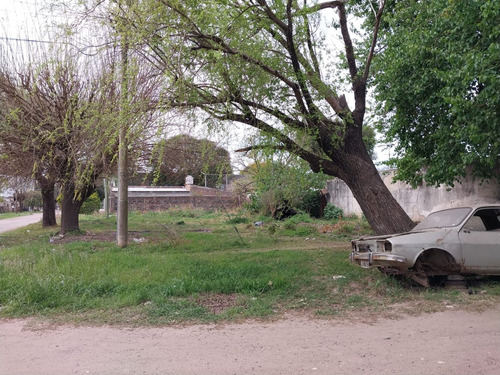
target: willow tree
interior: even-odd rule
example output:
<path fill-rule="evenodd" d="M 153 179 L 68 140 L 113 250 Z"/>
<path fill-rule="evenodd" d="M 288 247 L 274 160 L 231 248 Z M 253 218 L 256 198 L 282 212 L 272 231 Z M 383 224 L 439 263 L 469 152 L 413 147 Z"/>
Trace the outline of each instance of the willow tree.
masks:
<path fill-rule="evenodd" d="M 226 1 L 220 0 L 164 0 L 139 2 L 131 9 L 129 23 L 135 35 L 149 45 L 148 56 L 150 63 L 162 70 L 170 80 L 169 91 L 165 96 L 169 105 L 204 109 L 215 120 L 248 125 L 264 134 L 266 141 L 254 147 L 285 150 L 305 160 L 313 171 L 340 178 L 349 186 L 373 229 L 378 233 L 405 231 L 412 227 L 413 223 L 385 186 L 363 142 L 362 131 L 365 120 L 367 89 L 372 61 L 377 49 L 377 35 L 384 11 L 385 1 L 355 2 L 352 8 L 347 1 L 247 0 Z M 353 42 L 349 20 L 353 13 L 359 14 L 363 7 L 373 11 L 369 48 Z"/>
<path fill-rule="evenodd" d="M 60 187 L 61 217 L 61 233 L 79 229 L 79 210 L 83 202 L 94 190 L 97 179 L 104 174 L 110 174 L 115 165 L 118 148 L 118 127 L 120 108 L 120 86 L 115 67 L 117 55 L 112 48 L 105 53 L 88 59 L 76 54 L 72 48 L 62 47 L 56 49 L 54 53 L 34 54 L 31 59 L 3 65 L 0 72 L 0 148 L 7 159 L 24 173 L 31 173 L 44 189 L 44 181 L 52 189 L 50 194 L 43 194 L 44 206 L 54 199 L 53 190 L 56 184 Z M 135 69 L 130 80 L 130 116 L 127 121 L 144 124 L 150 123 L 154 116 L 150 111 L 151 94 L 157 81 L 151 78 L 146 71 Z"/>
<path fill-rule="evenodd" d="M 116 148 L 115 133 L 112 124 L 116 110 L 114 89 L 103 78 L 97 79 L 78 69 L 74 59 L 64 59 L 47 59 L 14 67 L 8 65 L 3 67 L 0 77 L 1 108 L 0 139 L 3 153 L 12 165 L 17 167 L 18 173 L 30 174 L 41 184 L 44 207 L 44 225 L 55 225 L 54 204 L 54 188 L 56 184 L 60 186 L 61 212 L 61 233 L 79 229 L 78 218 L 79 209 L 84 200 L 94 191 L 96 178 L 110 165 Z"/>

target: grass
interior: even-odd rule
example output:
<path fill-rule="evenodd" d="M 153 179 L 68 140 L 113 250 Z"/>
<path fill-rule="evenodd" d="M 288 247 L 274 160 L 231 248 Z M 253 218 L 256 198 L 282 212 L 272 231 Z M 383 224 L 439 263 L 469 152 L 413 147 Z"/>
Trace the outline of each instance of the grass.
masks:
<path fill-rule="evenodd" d="M 346 239 L 367 230 L 365 222 L 348 218 L 340 222 L 329 222 L 318 220 L 273 222 L 268 220 L 261 226 L 254 225 L 256 218 L 244 212 L 238 213 L 231 218 L 216 212 L 194 211 L 171 211 L 150 213 L 130 213 L 130 246 L 122 250 L 115 245 L 116 218 L 96 215 L 80 217 L 83 235 L 72 234 L 62 238 L 55 236 L 56 228 L 44 229 L 38 224 L 0 235 L 0 317 L 10 318 L 31 316 L 66 322 L 154 325 L 184 322 L 200 322 L 269 317 L 292 311 L 322 316 L 387 316 L 443 309 L 450 304 L 464 308 L 483 308 L 498 301 L 500 287 L 496 282 L 480 285 L 481 292 L 469 294 L 465 291 L 424 289 L 386 277 L 376 270 L 361 269 L 348 261 L 350 246 Z"/>
<path fill-rule="evenodd" d="M 5 219 L 22 216 L 25 216 L 30 215 L 35 213 L 37 212 L 27 211 L 20 212 L 22 213 L 16 212 L 0 213 L 0 220 Z"/>

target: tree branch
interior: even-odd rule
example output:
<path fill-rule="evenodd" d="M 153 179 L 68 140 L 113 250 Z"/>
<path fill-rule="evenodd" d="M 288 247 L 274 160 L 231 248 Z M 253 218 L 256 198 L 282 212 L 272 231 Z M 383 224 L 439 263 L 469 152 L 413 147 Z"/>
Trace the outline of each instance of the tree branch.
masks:
<path fill-rule="evenodd" d="M 345 7 L 342 3 L 342 5 L 338 6 L 339 22 L 340 20 L 341 31 L 344 42 L 346 54 L 346 57 L 351 78 L 353 81 L 356 79 L 358 71 L 357 69 L 354 51 L 353 45 L 351 40 L 347 23 L 347 19 Z"/>
<path fill-rule="evenodd" d="M 371 65 L 375 52 L 376 45 L 378 37 L 378 33 L 382 17 L 383 12 L 385 7 L 385 0 L 380 0 L 380 5 L 379 9 L 376 13 L 375 23 L 373 33 L 369 54 L 367 59 L 363 76 L 363 80 L 365 83 L 367 82 Z"/>
<path fill-rule="evenodd" d="M 258 4 L 262 6 L 263 7 L 265 12 L 269 18 L 270 19 L 284 32 L 286 33 L 287 28 L 288 28 L 287 24 L 280 20 L 272 11 L 265 0 L 257 0 Z"/>

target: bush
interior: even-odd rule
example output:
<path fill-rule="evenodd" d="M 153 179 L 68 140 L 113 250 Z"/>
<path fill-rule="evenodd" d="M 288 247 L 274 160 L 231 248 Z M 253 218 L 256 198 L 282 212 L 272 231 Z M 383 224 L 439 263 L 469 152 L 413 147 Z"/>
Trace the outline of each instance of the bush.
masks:
<path fill-rule="evenodd" d="M 304 211 L 308 213 L 313 217 L 320 218 L 322 213 L 321 210 L 321 192 L 318 190 L 310 190 L 305 193 L 300 204 L 299 208 Z"/>
<path fill-rule="evenodd" d="M 245 208 L 250 211 L 255 213 L 259 213 L 263 211 L 263 207 L 261 199 L 260 194 L 252 193 L 249 198 L 249 202 L 245 204 Z"/>
<path fill-rule="evenodd" d="M 324 211 L 324 218 L 328 220 L 334 219 L 338 219 L 339 217 L 343 217 L 344 214 L 342 209 L 330 203 L 328 203 L 325 208 Z"/>
<path fill-rule="evenodd" d="M 79 212 L 82 214 L 91 214 L 95 212 L 98 212 L 101 207 L 101 201 L 99 197 L 97 192 L 94 192 L 94 193 L 90 195 L 82 205 Z"/>
<path fill-rule="evenodd" d="M 298 225 L 288 222 L 283 226 L 283 230 L 282 234 L 285 236 L 310 236 L 316 233 L 317 233 L 317 231 L 316 227 L 307 224 L 303 225 Z"/>

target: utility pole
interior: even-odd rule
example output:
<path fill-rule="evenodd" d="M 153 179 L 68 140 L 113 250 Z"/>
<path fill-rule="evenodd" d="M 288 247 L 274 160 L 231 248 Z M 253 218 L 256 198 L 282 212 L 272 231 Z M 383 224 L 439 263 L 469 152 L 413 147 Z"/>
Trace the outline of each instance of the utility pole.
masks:
<path fill-rule="evenodd" d="M 128 112 L 129 101 L 128 88 L 128 55 L 129 43 L 126 31 L 122 31 L 122 38 L 121 63 L 121 100 L 120 117 L 121 117 L 119 133 L 118 180 L 118 196 L 117 219 L 117 245 L 121 248 L 128 246 L 128 133 L 128 123 L 129 119 Z"/>
<path fill-rule="evenodd" d="M 105 196 L 104 201 L 104 210 L 106 214 L 106 218 L 109 219 L 109 181 L 107 177 L 103 179 L 104 191 Z"/>

